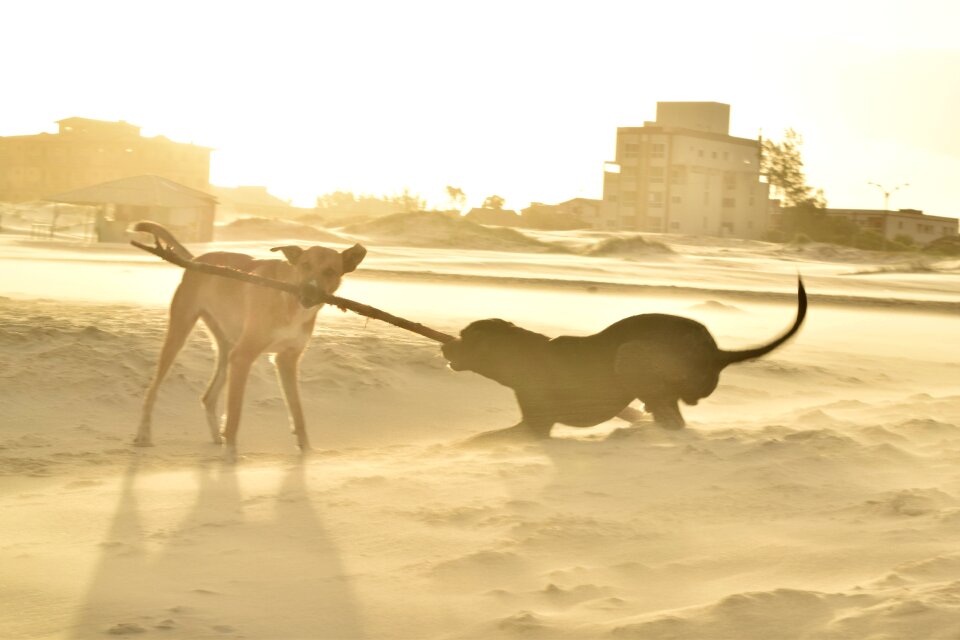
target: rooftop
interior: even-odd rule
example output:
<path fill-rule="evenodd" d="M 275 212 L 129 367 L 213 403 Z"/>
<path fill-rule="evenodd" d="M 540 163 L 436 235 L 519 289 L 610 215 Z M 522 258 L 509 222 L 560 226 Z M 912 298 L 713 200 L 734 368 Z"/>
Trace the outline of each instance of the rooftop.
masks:
<path fill-rule="evenodd" d="M 143 175 L 106 182 L 66 192 L 45 198 L 49 201 L 76 204 L 113 204 L 137 206 L 188 207 L 201 206 L 216 202 L 216 198 L 209 194 L 159 176 L 151 175 Z"/>

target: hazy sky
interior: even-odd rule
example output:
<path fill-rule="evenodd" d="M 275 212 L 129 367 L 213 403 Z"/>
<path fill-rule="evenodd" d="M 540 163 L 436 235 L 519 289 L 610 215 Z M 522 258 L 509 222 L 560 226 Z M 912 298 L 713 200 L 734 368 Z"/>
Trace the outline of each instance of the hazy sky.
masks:
<path fill-rule="evenodd" d="M 315 195 L 337 189 L 389 194 L 406 186 L 442 206 L 444 185 L 461 186 L 473 204 L 496 192 L 513 208 L 579 196 L 600 197 L 603 162 L 613 158 L 616 126 L 634 126 L 654 118 L 656 100 L 720 101 L 732 104 L 732 135 L 777 137 L 790 125 L 804 136 L 808 182 L 825 190 L 830 206 L 880 208 L 883 196 L 866 181 L 912 184 L 894 196 L 890 204 L 953 217 L 960 214 L 960 38 L 960 1 L 705 2 L 495 1 L 389 2 L 40 1 L 0 2 L 0 136 L 55 131 L 54 120 L 72 116 L 128 121 L 143 127 L 143 132 L 214 147 L 211 181 L 221 185 L 265 184 L 277 195 L 310 205 Z"/>

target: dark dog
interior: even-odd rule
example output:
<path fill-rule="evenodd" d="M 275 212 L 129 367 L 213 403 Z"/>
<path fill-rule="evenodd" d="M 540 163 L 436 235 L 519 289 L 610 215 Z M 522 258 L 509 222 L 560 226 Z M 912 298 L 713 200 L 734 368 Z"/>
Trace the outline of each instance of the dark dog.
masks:
<path fill-rule="evenodd" d="M 594 426 L 619 415 L 628 419 L 629 403 L 638 398 L 660 426 L 677 430 L 685 425 L 678 402 L 694 405 L 716 389 L 721 371 L 730 364 L 761 357 L 784 343 L 796 333 L 805 319 L 807 303 L 803 281 L 798 282 L 798 312 L 793 326 L 782 336 L 763 346 L 739 351 L 722 351 L 704 325 L 686 318 L 661 314 L 645 314 L 626 318 L 593 335 L 582 337 L 563 336 L 552 339 L 500 319 L 480 320 L 465 327 L 459 339 L 443 345 L 442 350 L 452 369 L 474 371 L 514 390 L 523 417 L 520 423 L 511 428 L 481 435 L 548 437 L 555 422 L 576 427 Z"/>

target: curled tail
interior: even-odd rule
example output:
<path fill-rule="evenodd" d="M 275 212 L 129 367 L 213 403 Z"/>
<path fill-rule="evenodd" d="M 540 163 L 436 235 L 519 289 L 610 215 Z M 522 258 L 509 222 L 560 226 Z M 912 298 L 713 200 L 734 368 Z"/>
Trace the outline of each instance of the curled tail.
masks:
<path fill-rule="evenodd" d="M 154 236 L 158 244 L 162 243 L 172 250 L 179 256 L 186 259 L 193 259 L 193 254 L 176 239 L 169 230 L 157 223 L 149 221 L 139 221 L 133 227 L 134 231 L 150 233 Z"/>
<path fill-rule="evenodd" d="M 719 358 L 722 367 L 739 362 L 760 357 L 772 351 L 790 339 L 800 328 L 805 318 L 807 307 L 807 298 L 802 279 L 798 278 L 798 307 L 796 319 L 793 325 L 784 335 L 765 345 L 751 349 L 734 351 L 721 350 Z"/>

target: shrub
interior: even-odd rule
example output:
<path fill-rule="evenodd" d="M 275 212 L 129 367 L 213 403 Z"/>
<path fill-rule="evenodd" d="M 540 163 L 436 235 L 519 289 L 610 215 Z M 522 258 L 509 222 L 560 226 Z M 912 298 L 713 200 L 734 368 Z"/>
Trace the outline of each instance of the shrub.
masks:
<path fill-rule="evenodd" d="M 872 250 L 885 250 L 887 242 L 883 236 L 873 231 L 865 230 L 855 236 L 853 246 L 861 249 Z"/>
<path fill-rule="evenodd" d="M 960 256 L 960 236 L 944 236 L 929 243 L 922 248 L 923 252 L 937 255 L 956 256 Z"/>

